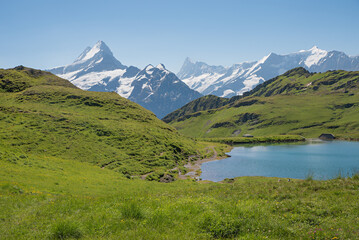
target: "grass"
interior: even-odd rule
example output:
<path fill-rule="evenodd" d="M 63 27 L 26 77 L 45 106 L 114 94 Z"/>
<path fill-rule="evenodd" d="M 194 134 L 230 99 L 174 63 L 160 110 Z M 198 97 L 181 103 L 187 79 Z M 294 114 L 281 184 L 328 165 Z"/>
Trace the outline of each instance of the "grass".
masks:
<path fill-rule="evenodd" d="M 54 225 L 50 238 L 57 239 L 67 239 L 69 238 L 74 239 L 78 239 L 82 237 L 82 233 L 78 226 L 78 224 L 73 222 L 67 221 L 63 221 L 65 222 L 60 222 Z"/>
<path fill-rule="evenodd" d="M 308 172 L 308 174 L 306 176 L 305 180 L 308 181 L 313 181 L 314 179 L 314 173 L 312 171 Z"/>
<path fill-rule="evenodd" d="M 102 169 L 85 162 L 76 162 L 51 157 L 45 160 L 29 157 L 33 164 L 26 164 L 29 159 L 20 158 L 16 164 L 2 159 L 0 163 L 0 239 L 44 239 L 49 238 L 116 239 L 120 236 L 125 239 L 211 239 L 215 238 L 256 239 L 329 239 L 336 237 L 340 239 L 355 239 L 359 237 L 359 204 L 357 200 L 359 196 L 359 182 L 356 176 L 323 181 L 307 180 L 278 181 L 278 178 L 253 177 L 244 177 L 226 180 L 222 183 L 204 182 L 197 182 L 189 180 L 177 181 L 167 184 L 134 179 L 130 180 L 109 169 Z"/>
<path fill-rule="evenodd" d="M 129 202 L 124 203 L 121 209 L 121 213 L 123 218 L 134 219 L 140 219 L 144 218 L 143 212 L 142 212 L 141 208 L 138 203 L 131 201 Z"/>

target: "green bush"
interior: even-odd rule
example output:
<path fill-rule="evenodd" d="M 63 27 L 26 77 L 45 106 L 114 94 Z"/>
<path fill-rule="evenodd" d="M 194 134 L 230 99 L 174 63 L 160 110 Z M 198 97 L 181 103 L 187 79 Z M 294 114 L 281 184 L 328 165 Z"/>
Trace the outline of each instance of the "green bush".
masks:
<path fill-rule="evenodd" d="M 52 232 L 52 238 L 55 239 L 64 239 L 73 238 L 77 239 L 81 238 L 83 234 L 82 233 L 77 223 L 72 222 L 68 221 L 63 221 L 58 223 L 53 227 Z"/>
<path fill-rule="evenodd" d="M 188 170 L 187 168 L 183 166 L 179 166 L 178 168 L 181 172 L 181 174 L 185 174 L 189 171 Z"/>
<path fill-rule="evenodd" d="M 161 177 L 163 177 L 165 174 L 165 172 L 161 171 L 156 171 L 150 174 L 146 177 L 146 180 L 151 181 L 159 181 Z"/>

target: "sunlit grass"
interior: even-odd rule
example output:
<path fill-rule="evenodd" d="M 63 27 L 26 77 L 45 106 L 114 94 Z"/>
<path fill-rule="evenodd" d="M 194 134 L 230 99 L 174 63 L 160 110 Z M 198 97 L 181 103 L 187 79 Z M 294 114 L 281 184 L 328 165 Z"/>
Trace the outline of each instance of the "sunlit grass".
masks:
<path fill-rule="evenodd" d="M 357 175 L 323 181 L 293 179 L 289 182 L 285 179 L 258 177 L 245 177 L 225 180 L 224 183 L 198 182 L 186 180 L 165 184 L 140 180 L 129 180 L 114 171 L 97 167 L 90 164 L 47 157 L 45 169 L 40 163 L 44 160 L 33 156 L 28 156 L 28 160 L 21 159 L 15 164 L 2 159 L 0 163 L 0 218 L 2 222 L 0 226 L 0 239 L 34 239 L 55 238 L 61 236 L 80 237 L 86 239 L 118 239 L 118 236 L 130 239 L 203 239 L 220 238 L 267 239 L 310 239 L 314 236 L 320 239 L 329 239 L 336 236 L 341 239 L 354 239 L 358 237 L 358 211 L 359 183 Z M 23 164 L 31 160 L 32 164 Z"/>

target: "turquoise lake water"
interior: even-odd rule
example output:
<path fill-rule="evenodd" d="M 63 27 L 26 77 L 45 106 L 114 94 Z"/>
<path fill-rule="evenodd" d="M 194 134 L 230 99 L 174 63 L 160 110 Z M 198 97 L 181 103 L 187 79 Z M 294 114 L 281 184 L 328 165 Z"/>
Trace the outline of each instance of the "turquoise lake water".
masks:
<path fill-rule="evenodd" d="M 278 177 L 304 179 L 310 174 L 315 179 L 329 179 L 337 177 L 340 172 L 344 176 L 359 171 L 359 142 L 333 141 L 329 142 L 311 143 L 300 144 L 244 146 L 236 147 L 228 154 L 232 157 L 221 160 L 203 163 L 201 168 L 202 172 L 201 176 L 202 180 L 220 181 L 226 178 L 230 178 L 242 176 L 255 176 Z"/>

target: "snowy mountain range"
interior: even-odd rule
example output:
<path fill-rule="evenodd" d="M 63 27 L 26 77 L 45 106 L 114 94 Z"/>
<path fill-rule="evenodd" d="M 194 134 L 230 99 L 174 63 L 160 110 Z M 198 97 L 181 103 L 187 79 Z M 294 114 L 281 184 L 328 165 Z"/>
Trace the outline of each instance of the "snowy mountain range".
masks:
<path fill-rule="evenodd" d="M 240 95 L 250 90 L 260 83 L 282 74 L 291 69 L 298 67 L 303 67 L 312 72 L 324 72 L 330 70 L 340 70 L 355 71 L 359 70 L 359 56 L 351 57 L 342 52 L 336 51 L 324 51 L 315 46 L 313 48 L 285 55 L 280 55 L 271 53 L 258 61 L 235 64 L 230 67 L 216 66 L 211 66 L 202 62 L 194 62 L 187 58 L 184 63 L 177 76 L 191 88 L 198 91 L 204 95 L 212 94 L 222 97 L 231 97 L 235 95 Z"/>
<path fill-rule="evenodd" d="M 68 80 L 81 89 L 93 91 L 115 91 L 120 95 L 131 100 L 152 111 L 160 118 L 177 109 L 189 102 L 202 96 L 201 94 L 196 91 L 191 89 L 173 73 L 167 70 L 163 64 L 160 64 L 155 67 L 151 65 L 146 66 L 143 70 L 133 66 L 126 66 L 116 59 L 110 49 L 103 41 L 98 41 L 92 48 L 88 46 L 73 63 L 68 65 L 47 70 L 60 77 Z"/>

